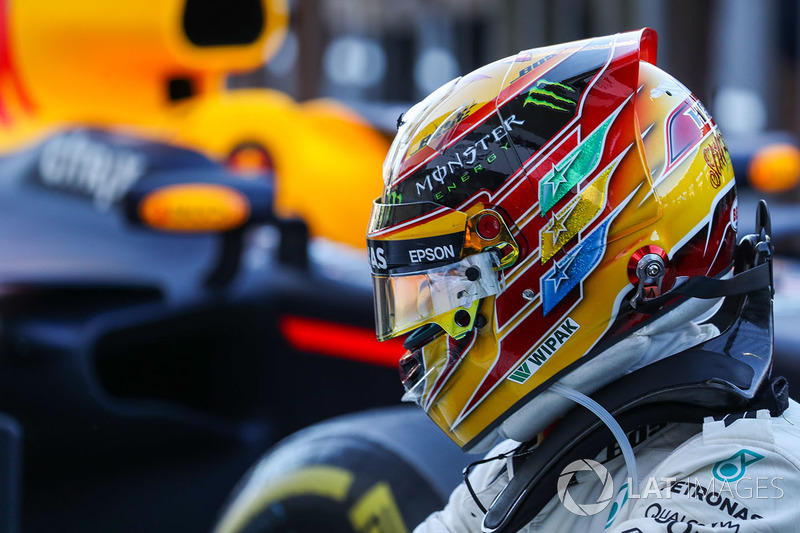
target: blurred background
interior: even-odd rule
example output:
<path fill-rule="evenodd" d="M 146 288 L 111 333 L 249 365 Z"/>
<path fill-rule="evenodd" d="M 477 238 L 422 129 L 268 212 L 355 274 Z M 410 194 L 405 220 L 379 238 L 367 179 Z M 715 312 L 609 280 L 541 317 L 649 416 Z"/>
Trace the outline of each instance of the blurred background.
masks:
<path fill-rule="evenodd" d="M 800 119 L 800 6 L 793 0 L 153 0 L 106 2 L 100 0 L 0 0 L 0 414 L 0 531 L 211 531 L 226 506 L 242 495 L 232 488 L 272 445 L 305 426 L 367 408 L 397 406 L 402 392 L 396 368 L 402 346 L 375 341 L 364 232 L 372 200 L 381 193 L 381 164 L 401 113 L 448 80 L 520 50 L 650 26 L 659 32 L 658 64 L 688 86 L 707 106 L 725 134 L 740 187 L 740 232 L 752 230 L 755 198 L 766 195 L 773 209 L 776 262 L 776 358 L 786 375 L 800 375 L 800 261 L 800 219 L 797 215 Z M 452 447 L 438 455 L 429 494 L 415 485 L 399 510 L 408 524 L 443 504 L 464 460 Z M 413 442 L 381 442 L 379 420 L 368 419 L 384 465 L 401 478 L 415 446 L 438 446 L 445 437 L 413 409 Z M 309 446 L 314 455 L 332 454 L 357 474 L 372 464 L 347 464 L 347 446 L 363 446 L 337 435 L 338 446 Z M 269 515 L 246 531 L 271 531 Z M 359 531 L 371 531 L 371 515 L 364 513 Z M 354 500 L 373 494 L 363 481 Z M 311 435 L 329 445 L 330 433 Z"/>
<path fill-rule="evenodd" d="M 798 3 L 793 0 L 767 0 L 759 3 L 745 0 L 559 0 L 506 0 L 488 3 L 477 0 L 376 0 L 365 2 L 350 0 L 291 0 L 290 30 L 282 47 L 268 64 L 254 72 L 229 78 L 231 87 L 266 86 L 277 88 L 300 100 L 324 96 L 341 99 L 361 109 L 377 109 L 386 104 L 402 107 L 419 100 L 449 80 L 499 58 L 516 54 L 519 50 L 645 27 L 656 29 L 659 37 L 658 65 L 685 83 L 707 106 L 726 134 L 782 129 L 798 132 Z"/>

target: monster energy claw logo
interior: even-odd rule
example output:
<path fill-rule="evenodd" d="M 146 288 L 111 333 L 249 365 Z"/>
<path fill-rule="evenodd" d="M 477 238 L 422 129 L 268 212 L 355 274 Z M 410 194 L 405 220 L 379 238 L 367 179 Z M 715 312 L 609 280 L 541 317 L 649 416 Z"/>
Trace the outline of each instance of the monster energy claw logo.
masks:
<path fill-rule="evenodd" d="M 383 200 L 385 207 L 380 211 L 377 219 L 381 226 L 386 226 L 390 220 L 392 205 L 402 204 L 402 194 L 396 191 L 390 191 L 385 196 Z"/>
<path fill-rule="evenodd" d="M 389 204 L 398 204 L 402 203 L 402 194 L 397 192 L 398 191 L 392 191 L 387 194 L 386 203 Z"/>
<path fill-rule="evenodd" d="M 551 82 L 545 79 L 539 79 L 529 91 L 527 96 L 523 103 L 523 106 L 530 104 L 541 106 L 560 111 L 569 112 L 568 107 L 577 105 L 574 100 L 557 95 L 552 89 L 558 88 L 565 92 L 572 93 L 576 93 L 575 89 L 567 85 L 557 82 Z"/>

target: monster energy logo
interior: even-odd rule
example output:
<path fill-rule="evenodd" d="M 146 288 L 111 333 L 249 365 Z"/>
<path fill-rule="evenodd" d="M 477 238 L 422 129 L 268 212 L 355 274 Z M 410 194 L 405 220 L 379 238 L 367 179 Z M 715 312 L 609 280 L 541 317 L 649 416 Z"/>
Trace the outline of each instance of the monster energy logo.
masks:
<path fill-rule="evenodd" d="M 524 106 L 531 104 L 542 106 L 559 111 L 570 112 L 566 107 L 572 106 L 576 106 L 576 102 L 571 99 L 560 96 L 550 89 L 558 88 L 569 93 L 576 93 L 575 89 L 567 85 L 557 82 L 551 82 L 545 79 L 539 79 L 529 91 L 527 96 L 523 103 Z"/>
<path fill-rule="evenodd" d="M 379 213 L 377 217 L 380 226 L 384 227 L 388 224 L 393 205 L 402 204 L 402 194 L 394 190 L 387 193 L 383 200 L 384 206 Z"/>
<path fill-rule="evenodd" d="M 402 194 L 396 191 L 392 191 L 387 194 L 386 203 L 389 204 L 398 204 L 402 203 Z"/>

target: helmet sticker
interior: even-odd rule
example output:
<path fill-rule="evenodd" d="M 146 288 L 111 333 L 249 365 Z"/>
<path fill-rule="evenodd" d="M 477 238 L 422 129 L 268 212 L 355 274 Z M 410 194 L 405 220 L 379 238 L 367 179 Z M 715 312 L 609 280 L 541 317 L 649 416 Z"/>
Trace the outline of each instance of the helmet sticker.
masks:
<path fill-rule="evenodd" d="M 580 328 L 580 325 L 568 316 L 549 336 L 536 346 L 530 355 L 518 366 L 514 370 L 506 379 L 522 384 L 526 382 L 536 371 L 540 367 Z"/>
<path fill-rule="evenodd" d="M 530 64 L 519 70 L 517 76 L 509 82 L 510 86 L 537 68 L 544 64 L 557 55 L 554 53 L 549 53 Z M 527 62 L 533 60 L 533 55 L 531 51 L 522 51 L 514 59 L 514 63 L 521 62 Z"/>
<path fill-rule="evenodd" d="M 574 95 L 577 92 L 575 88 L 565 84 L 557 82 L 551 82 L 543 78 L 536 81 L 528 92 L 527 96 L 523 102 L 523 106 L 530 104 L 538 105 L 548 107 L 555 110 L 567 112 L 574 111 L 578 101 L 574 98 L 569 98 L 559 95 L 554 91 L 559 89 L 563 92 Z"/>
<path fill-rule="evenodd" d="M 463 121 L 468 116 L 475 105 L 474 99 L 473 101 L 466 103 L 457 109 L 430 134 L 422 138 L 416 148 L 409 149 L 408 156 L 412 155 L 424 147 L 429 146 L 435 150 L 439 150 L 442 145 L 447 143 L 450 139 L 450 135 L 455 127 Z"/>
<path fill-rule="evenodd" d="M 462 248 L 464 240 L 464 231 L 455 233 L 423 238 L 400 240 L 367 240 L 370 263 L 374 274 L 384 275 L 393 270 L 405 267 L 414 267 L 410 270 L 419 270 L 427 268 L 434 264 L 441 264 L 458 261 L 461 257 Z"/>
<path fill-rule="evenodd" d="M 673 79 L 667 79 L 660 81 L 657 87 L 650 90 L 650 99 L 656 99 L 666 94 L 668 96 L 673 96 L 673 94 L 682 94 L 689 91 L 684 86 Z"/>
<path fill-rule="evenodd" d="M 397 189 L 404 197 L 414 201 L 433 201 L 446 205 L 457 205 L 458 199 L 467 197 L 476 191 L 476 180 L 471 178 L 483 173 L 482 180 L 495 175 L 504 177 L 514 172 L 513 161 L 508 160 L 509 141 L 507 135 L 516 126 L 522 125 L 526 122 L 514 114 L 502 121 L 496 115 L 484 124 L 485 128 L 478 128 L 447 151 L 447 156 L 435 160 L 422 171 L 399 183 Z"/>
<path fill-rule="evenodd" d="M 718 131 L 716 131 L 709 145 L 703 149 L 703 156 L 709 170 L 709 181 L 713 188 L 719 188 L 722 182 L 724 171 L 730 166 L 730 158 L 727 147 Z"/>

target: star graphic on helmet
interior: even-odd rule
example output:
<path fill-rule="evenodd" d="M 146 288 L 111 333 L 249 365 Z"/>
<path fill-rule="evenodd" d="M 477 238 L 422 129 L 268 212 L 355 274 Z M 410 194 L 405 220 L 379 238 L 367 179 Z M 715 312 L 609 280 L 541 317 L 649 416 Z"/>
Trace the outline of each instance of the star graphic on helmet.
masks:
<path fill-rule="evenodd" d="M 554 214 L 547 226 L 543 231 L 545 233 L 551 233 L 553 246 L 555 246 L 556 243 L 560 234 L 565 232 L 568 230 L 564 224 L 566 217 L 559 217 L 558 215 Z"/>
<path fill-rule="evenodd" d="M 569 275 L 566 272 L 571 264 L 573 259 L 574 258 L 568 257 L 565 260 L 563 265 L 559 265 L 558 261 L 554 261 L 554 266 L 552 274 L 546 279 L 554 283 L 554 291 L 557 292 L 560 285 L 562 281 L 569 279 Z"/>
<path fill-rule="evenodd" d="M 567 181 L 566 177 L 564 175 L 566 169 L 559 170 L 555 163 L 553 165 L 552 172 L 552 176 L 548 179 L 548 183 L 552 189 L 553 195 L 557 189 L 558 185 Z"/>
<path fill-rule="evenodd" d="M 547 184 L 551 186 L 551 194 L 555 195 L 559 185 L 568 182 L 566 175 L 573 163 L 581 152 L 581 150 L 577 150 L 572 154 L 569 155 L 567 159 L 563 160 L 557 164 L 553 164 L 552 169 L 544 180 Z"/>
<path fill-rule="evenodd" d="M 568 230 L 565 224 L 566 221 L 570 216 L 578 202 L 573 202 L 572 204 L 567 206 L 567 208 L 559 214 L 554 213 L 551 219 L 541 232 L 544 233 L 548 233 L 552 234 L 552 245 L 555 246 L 561 233 L 567 232 Z"/>
<path fill-rule="evenodd" d="M 567 269 L 562 269 L 560 265 L 556 261 L 553 273 L 548 277 L 548 281 L 552 281 L 554 284 L 554 290 L 557 291 L 561 282 L 570 278 L 565 271 Z"/>

